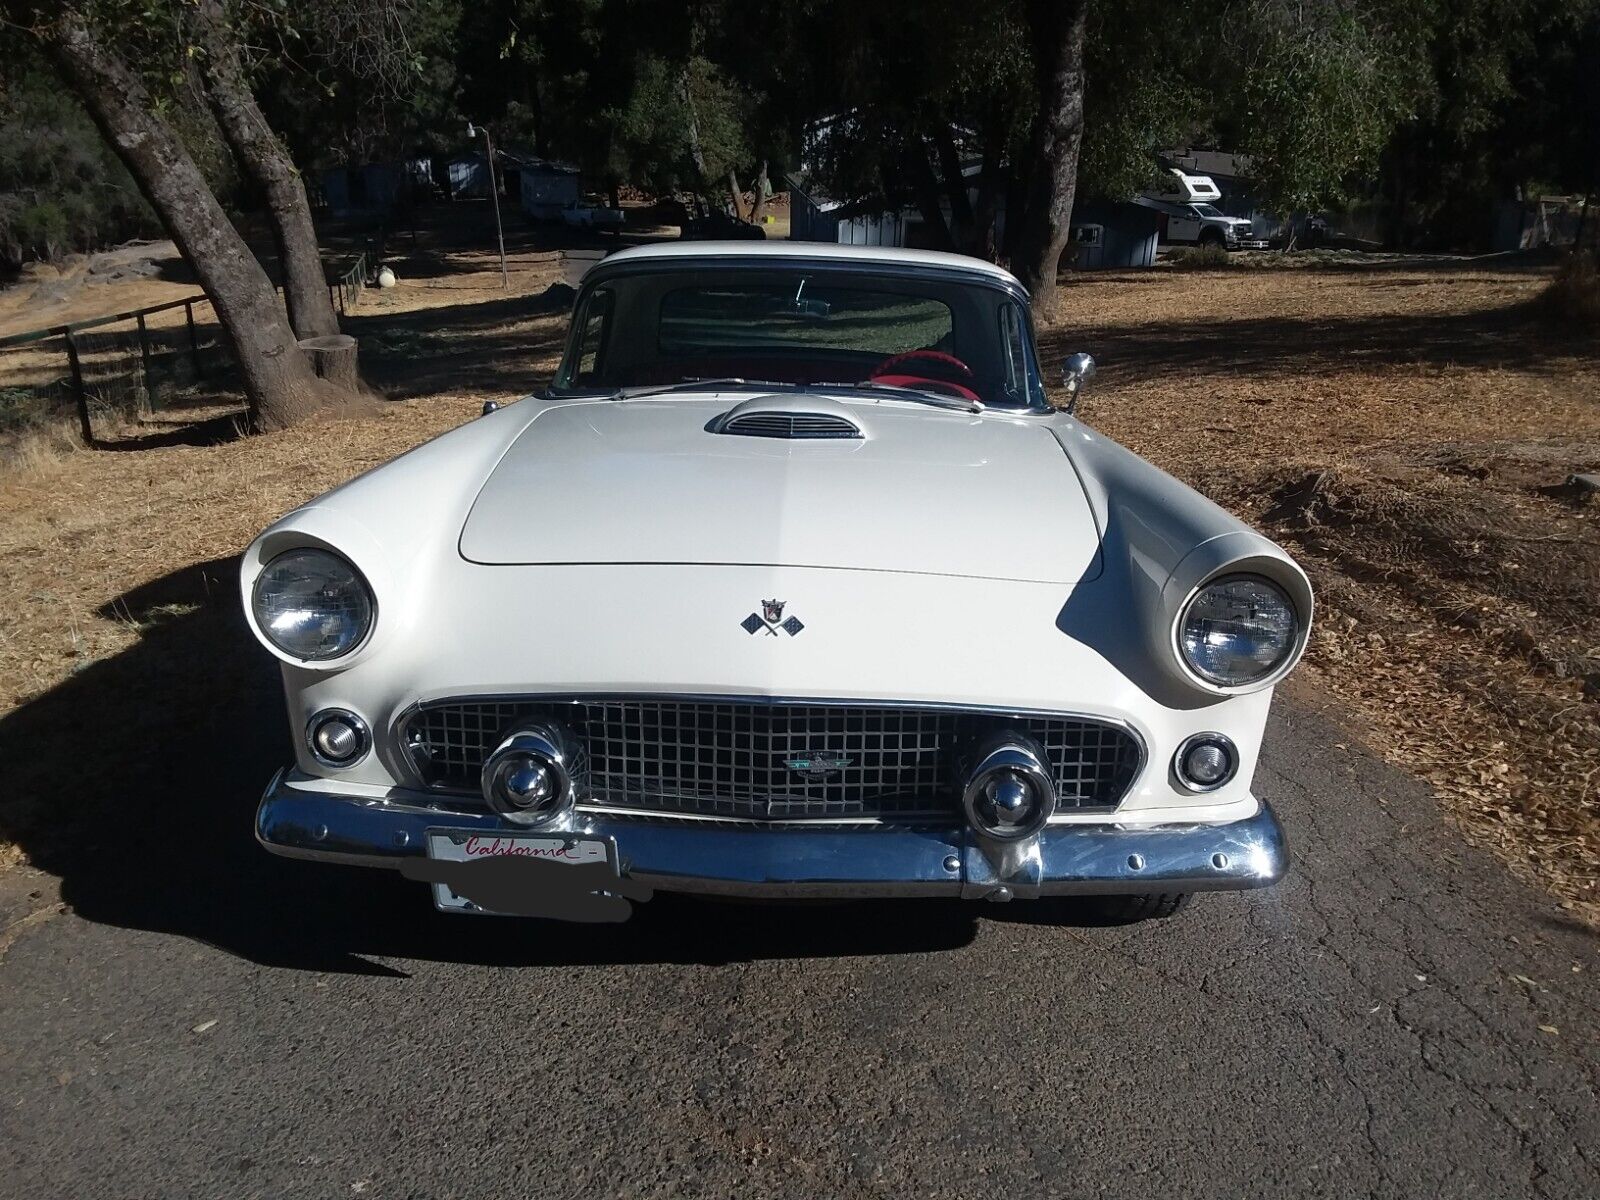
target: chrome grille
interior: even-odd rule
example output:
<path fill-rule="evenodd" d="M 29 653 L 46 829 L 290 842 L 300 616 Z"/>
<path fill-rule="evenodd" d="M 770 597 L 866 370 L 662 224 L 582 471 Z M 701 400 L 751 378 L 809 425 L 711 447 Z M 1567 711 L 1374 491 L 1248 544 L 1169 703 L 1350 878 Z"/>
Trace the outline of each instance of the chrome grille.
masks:
<path fill-rule="evenodd" d="M 794 439 L 853 439 L 862 437 L 860 428 L 842 417 L 825 414 L 794 412 L 756 412 L 733 417 L 723 425 L 721 432 L 734 435 Z"/>
<path fill-rule="evenodd" d="M 965 736 L 998 724 L 1027 731 L 1046 749 L 1063 809 L 1114 809 L 1139 769 L 1141 753 L 1137 739 L 1119 726 L 1067 717 L 978 713 L 947 709 L 625 698 L 550 701 L 533 698 L 433 703 L 413 711 L 400 731 L 425 782 L 440 790 L 476 793 L 482 761 L 514 723 L 535 717 L 563 722 L 587 745 L 590 771 L 587 804 L 673 814 L 758 820 L 954 818 L 957 812 L 957 757 Z"/>

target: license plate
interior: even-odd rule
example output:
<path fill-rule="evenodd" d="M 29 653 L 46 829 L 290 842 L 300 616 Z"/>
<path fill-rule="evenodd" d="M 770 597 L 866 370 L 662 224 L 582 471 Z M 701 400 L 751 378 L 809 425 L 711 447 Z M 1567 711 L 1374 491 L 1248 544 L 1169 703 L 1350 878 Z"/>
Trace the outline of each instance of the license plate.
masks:
<path fill-rule="evenodd" d="M 528 884 L 515 906 L 499 907 L 481 902 L 485 889 L 463 884 L 457 879 L 456 885 L 479 894 L 478 901 L 462 895 L 449 883 L 435 879 L 432 883 L 435 906 L 441 911 L 453 913 L 502 913 L 521 906 L 535 890 L 550 902 L 551 911 L 537 915 L 562 916 L 560 891 L 551 887 L 560 880 L 548 872 L 574 866 L 585 868 L 574 876 L 585 881 L 573 894 L 576 899 L 619 879 L 614 842 L 608 839 L 549 833 L 482 833 L 454 830 L 428 830 L 426 842 L 428 859 L 443 863 L 479 864 L 496 858 L 528 862 Z M 505 876 L 495 884 L 500 889 L 514 885 L 513 868 L 496 866 Z M 491 897 L 496 887 L 486 889 Z"/>

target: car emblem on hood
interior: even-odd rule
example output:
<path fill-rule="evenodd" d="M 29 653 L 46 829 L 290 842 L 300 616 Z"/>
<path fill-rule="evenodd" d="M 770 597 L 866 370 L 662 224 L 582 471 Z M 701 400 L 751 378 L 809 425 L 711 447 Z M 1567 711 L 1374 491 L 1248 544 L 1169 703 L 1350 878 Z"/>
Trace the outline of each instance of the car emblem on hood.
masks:
<path fill-rule="evenodd" d="M 751 635 L 763 632 L 770 636 L 776 636 L 780 629 L 794 637 L 806 627 L 799 619 L 793 616 L 783 619 L 783 613 L 787 602 L 773 599 L 761 601 L 761 613 L 752 612 L 741 622 L 741 626 Z"/>

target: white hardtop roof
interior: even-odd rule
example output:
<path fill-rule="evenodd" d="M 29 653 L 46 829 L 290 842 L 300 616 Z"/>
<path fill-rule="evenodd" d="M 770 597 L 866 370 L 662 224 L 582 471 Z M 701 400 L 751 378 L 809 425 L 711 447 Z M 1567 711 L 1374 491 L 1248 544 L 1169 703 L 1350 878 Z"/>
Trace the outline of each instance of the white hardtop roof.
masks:
<path fill-rule="evenodd" d="M 698 241 L 664 241 L 625 249 L 602 260 L 605 264 L 660 259 L 724 258 L 827 259 L 904 266 L 926 266 L 960 271 L 1017 284 L 1015 277 L 1003 269 L 982 259 L 947 252 L 792 241 L 756 241 L 752 240 Z"/>

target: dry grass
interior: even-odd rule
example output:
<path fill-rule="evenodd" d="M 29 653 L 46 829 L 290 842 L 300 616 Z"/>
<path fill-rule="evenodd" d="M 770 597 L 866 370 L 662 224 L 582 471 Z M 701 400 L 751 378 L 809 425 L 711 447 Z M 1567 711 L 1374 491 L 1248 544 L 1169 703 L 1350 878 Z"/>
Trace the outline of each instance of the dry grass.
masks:
<path fill-rule="evenodd" d="M 37 481 L 50 475 L 72 456 L 83 449 L 83 443 L 75 426 L 66 419 L 50 419 L 10 433 L 0 444 L 0 473 L 7 477 Z"/>
<path fill-rule="evenodd" d="M 1544 295 L 1545 304 L 1555 316 L 1580 328 L 1600 334 L 1600 260 L 1594 251 L 1571 253 L 1564 258 Z"/>
<path fill-rule="evenodd" d="M 1600 343 L 1549 321 L 1540 299 L 1548 273 L 1399 264 L 1376 269 L 1105 276 L 1069 290 L 1059 318 L 1041 339 L 1050 362 L 1078 347 L 1095 351 L 1103 369 L 1083 409 L 1086 419 L 1288 544 L 1314 577 L 1321 607 L 1311 652 L 1290 687 L 1301 700 L 1326 708 L 1391 760 L 1430 781 L 1469 837 L 1497 849 L 1520 874 L 1538 881 L 1591 921 L 1600 918 L 1600 509 L 1575 503 L 1561 486 L 1571 472 L 1600 468 Z"/>
<path fill-rule="evenodd" d="M 1041 344 L 1051 365 L 1072 348 L 1093 350 L 1102 369 L 1083 416 L 1290 544 L 1315 577 L 1323 609 L 1295 694 L 1337 716 L 1390 759 L 1430 780 L 1465 831 L 1593 920 L 1600 844 L 1600 700 L 1584 692 L 1600 641 L 1596 511 L 1540 489 L 1600 464 L 1600 344 L 1552 328 L 1538 298 L 1550 279 L 1546 273 L 1392 264 L 1381 269 L 1181 274 L 1163 270 L 1088 277 L 1072 284 Z M 137 679 L 174 639 L 160 627 L 196 605 L 231 611 L 237 600 L 227 561 L 267 522 L 332 485 L 476 414 L 483 398 L 521 395 L 552 369 L 566 314 L 542 300 L 558 268 L 545 253 L 514 261 L 511 297 L 484 256 L 462 251 L 399 267 L 402 287 L 364 299 L 356 325 L 368 369 L 398 402 L 378 416 L 209 446 L 170 445 L 132 453 L 80 452 L 0 483 L 0 731 L 36 736 L 82 692 Z M 60 818 L 41 784 L 0 796 L 0 830 L 37 857 Z M 179 596 L 155 586 L 198 564 Z M 181 692 L 227 668 L 180 676 Z M 164 777 L 154 766 L 143 775 L 154 790 Z"/>

